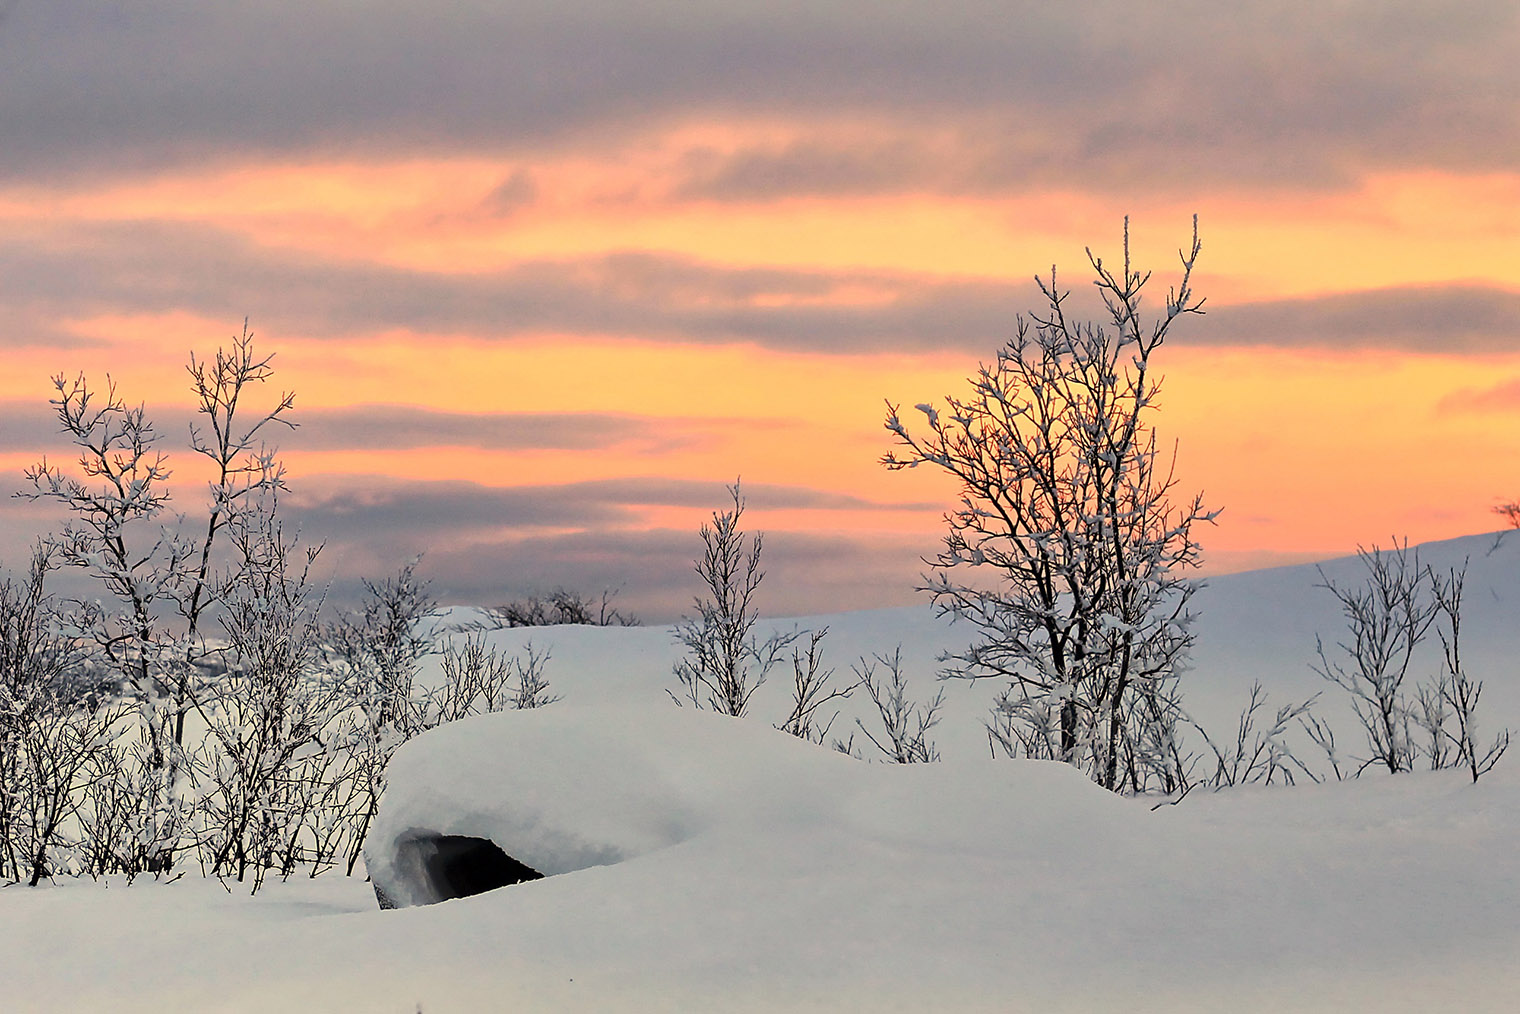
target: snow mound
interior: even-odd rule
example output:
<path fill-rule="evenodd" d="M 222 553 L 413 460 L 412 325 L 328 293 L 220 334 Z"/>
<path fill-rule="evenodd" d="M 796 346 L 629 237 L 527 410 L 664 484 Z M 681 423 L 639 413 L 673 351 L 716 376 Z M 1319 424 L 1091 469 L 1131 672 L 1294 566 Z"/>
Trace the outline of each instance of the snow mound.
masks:
<path fill-rule="evenodd" d="M 369 872 L 384 905 L 427 904 L 525 880 L 613 864 L 675 845 L 717 825 L 815 809 L 828 779 L 788 778 L 804 768 L 841 769 L 858 764 L 755 723 L 665 706 L 608 709 L 563 706 L 482 716 L 435 729 L 400 749 L 390 765 L 386 792 L 366 850 Z M 494 850 L 516 865 L 503 867 Z"/>
<path fill-rule="evenodd" d="M 932 765 L 909 771 L 849 758 L 754 722 L 666 706 L 555 707 L 482 716 L 440 727 L 403 746 L 391 763 L 386 791 L 365 853 L 369 871 L 383 908 L 431 904 L 525 881 L 619 863 L 701 838 L 730 836 L 762 841 L 778 827 L 826 827 L 901 847 L 939 846 L 944 838 L 1034 842 L 1067 839 L 1077 824 L 1090 834 L 1108 831 L 1119 816 L 1114 799 L 1067 766 L 1054 764 Z M 1002 826 L 1018 813 L 1018 826 Z"/>

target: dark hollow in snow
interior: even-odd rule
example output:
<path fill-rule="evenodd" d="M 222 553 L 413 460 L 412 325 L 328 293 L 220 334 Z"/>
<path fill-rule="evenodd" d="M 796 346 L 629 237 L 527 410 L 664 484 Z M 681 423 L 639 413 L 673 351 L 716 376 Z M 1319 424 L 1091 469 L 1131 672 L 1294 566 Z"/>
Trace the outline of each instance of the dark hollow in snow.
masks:
<path fill-rule="evenodd" d="M 471 896 L 501 887 L 542 878 L 542 874 L 506 854 L 493 841 L 467 836 L 442 835 L 432 839 L 433 851 L 423 854 L 423 867 L 441 900 Z"/>
<path fill-rule="evenodd" d="M 468 836 L 423 834 L 411 839 L 406 845 L 430 898 L 427 903 L 471 896 L 514 884 L 543 878 L 543 874 L 509 856 L 491 840 Z M 395 908 L 395 902 L 376 883 L 375 890 L 381 908 Z"/>

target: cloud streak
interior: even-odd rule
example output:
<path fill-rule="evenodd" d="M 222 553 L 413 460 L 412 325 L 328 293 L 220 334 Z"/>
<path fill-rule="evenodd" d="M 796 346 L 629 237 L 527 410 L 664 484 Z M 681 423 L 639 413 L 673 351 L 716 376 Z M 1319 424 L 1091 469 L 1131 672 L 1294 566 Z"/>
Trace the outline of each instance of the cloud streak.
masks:
<path fill-rule="evenodd" d="M 1033 283 L 859 270 L 831 271 L 725 266 L 678 256 L 629 251 L 569 260 L 533 260 L 493 272 L 448 273 L 314 258 L 297 251 L 264 247 L 209 226 L 157 223 L 72 226 L 41 245 L 24 236 L 0 237 L 0 327 L 17 344 L 42 344 L 51 331 L 28 338 L 27 323 L 59 318 L 183 311 L 232 321 L 250 313 L 260 327 L 335 339 L 365 337 L 403 328 L 422 334 L 462 334 L 488 340 L 548 334 L 574 334 L 706 345 L 745 342 L 783 350 L 831 353 L 956 350 L 986 354 L 1012 334 L 1016 316 L 1042 304 Z M 1197 345 L 1341 349 L 1379 348 L 1457 354 L 1520 350 L 1520 293 L 1489 285 L 1401 287 L 1236 305 L 1210 304 L 1209 315 L 1178 330 L 1178 342 Z M 414 432 L 445 432 L 452 424 L 437 416 L 410 420 Z M 333 418 L 330 424 L 355 435 L 366 420 Z"/>
<path fill-rule="evenodd" d="M 1448 286 L 1408 286 L 1297 299 L 1226 306 L 1211 312 L 1208 325 L 1190 329 L 1188 341 L 1203 336 L 1210 343 L 1347 350 L 1388 349 L 1424 353 L 1470 354 L 1520 351 L 1520 293 L 1486 286 L 1452 285 Z"/>
<path fill-rule="evenodd" d="M 1520 156 L 1520 124 L 1512 98 L 1520 89 L 1520 25 L 1507 0 L 1421 3 L 1362 0 L 1307 9 L 1261 0 L 1156 13 L 1114 0 L 1060 5 L 982 0 L 923 5 L 785 0 L 763 5 L 619 4 L 587 9 L 541 0 L 422 7 L 397 1 L 195 5 L 146 0 L 126 10 L 105 0 L 20 5 L 0 30 L 0 121 L 7 124 L 0 176 L 18 179 L 121 172 L 224 158 L 513 151 L 689 118 L 852 116 L 889 120 L 911 130 L 953 123 L 969 137 L 995 137 L 1001 174 L 1018 181 L 1229 184 L 1242 180 L 1318 186 L 1370 168 L 1514 169 Z M 927 172 L 915 159 L 853 167 L 792 152 L 793 178 L 812 187 L 905 185 Z"/>
<path fill-rule="evenodd" d="M 724 506 L 729 500 L 723 483 L 655 477 L 618 478 L 549 485 L 492 487 L 466 481 L 410 481 L 377 476 L 304 476 L 285 502 L 293 517 L 320 537 L 390 538 L 397 535 L 413 541 L 456 533 L 573 528 L 614 523 L 637 524 L 643 508 L 672 507 L 705 510 Z M 917 502 L 884 502 L 797 486 L 749 483 L 743 491 L 752 510 L 809 510 L 858 512 L 935 510 L 936 505 Z"/>
<path fill-rule="evenodd" d="M 284 417 L 297 424 L 295 430 L 278 429 L 267 433 L 271 443 L 287 451 L 402 450 L 429 447 L 459 447 L 498 451 L 538 450 L 595 451 L 621 448 L 647 454 L 684 447 L 701 440 L 699 420 L 661 419 L 611 413 L 470 413 L 391 405 L 358 405 L 339 408 L 302 409 L 298 407 Z M 61 430 L 55 413 L 40 396 L 37 402 L 0 402 L 0 452 L 68 453 L 71 446 Z M 183 409 L 149 408 L 162 447 L 171 453 L 188 452 L 187 436 L 192 425 L 204 429 L 205 417 Z"/>
<path fill-rule="evenodd" d="M 495 272 L 454 274 L 324 260 L 296 251 L 260 247 L 218 229 L 162 222 L 80 226 L 61 231 L 45 246 L 23 237 L 0 237 L 0 306 L 17 308 L 28 318 L 181 311 L 234 320 L 248 313 L 260 325 L 322 337 L 365 337 L 377 331 L 403 328 L 425 333 L 468 333 L 487 339 L 564 332 L 706 344 L 740 342 L 827 352 L 899 348 L 983 347 L 1006 332 L 1019 288 L 1000 284 L 855 272 L 823 273 L 784 269 L 728 267 L 671 256 L 625 252 L 567 261 L 536 260 Z M 831 303 L 830 294 L 862 284 L 886 292 L 885 304 Z"/>
<path fill-rule="evenodd" d="M 704 512 L 728 503 L 724 484 L 651 477 L 503 488 L 462 481 L 410 481 L 378 476 L 301 476 L 281 499 L 281 515 L 303 545 L 323 544 L 318 579 L 331 582 L 334 600 L 349 604 L 360 594 L 360 579 L 383 577 L 413 557 L 422 556 L 424 573 L 447 602 L 488 605 L 562 586 L 588 594 L 623 588 L 618 604 L 655 623 L 670 620 L 688 607 L 696 590 L 691 561 L 700 547 L 695 520 L 687 531 L 643 527 L 645 507 L 682 507 Z M 854 536 L 778 531 L 767 536 L 766 612 L 794 614 L 900 603 L 909 600 L 923 540 L 866 531 Z M 764 529 L 764 511 L 803 509 L 864 516 L 885 511 L 937 509 L 935 504 L 883 503 L 806 487 L 756 483 L 744 487 L 754 531 Z M 24 560 L 30 539 L 56 527 L 60 518 L 53 506 L 11 499 L 20 482 L 0 476 L 0 508 L 6 523 L 0 527 L 0 562 L 14 567 Z"/>
<path fill-rule="evenodd" d="M 300 428 L 281 442 L 291 450 L 404 449 L 449 446 L 494 450 L 603 450 L 635 443 L 644 453 L 691 444 L 695 439 L 681 423 L 608 413 L 484 413 L 454 412 L 394 405 L 357 405 L 341 408 L 306 409 L 291 415 Z"/>
<path fill-rule="evenodd" d="M 1437 405 L 1437 413 L 1449 416 L 1495 413 L 1500 414 L 1520 413 L 1520 377 L 1512 377 L 1495 385 L 1483 388 L 1466 388 L 1455 391 L 1443 398 Z"/>
<path fill-rule="evenodd" d="M 563 585 L 589 594 L 609 588 L 627 589 L 621 602 L 647 618 L 669 619 L 689 604 L 698 519 L 728 503 L 723 484 L 650 477 L 495 489 L 468 482 L 412 482 L 379 477 L 302 477 L 298 489 L 281 502 L 287 518 L 310 544 L 319 542 L 341 588 L 352 590 L 358 578 L 388 571 L 413 556 L 424 557 L 424 571 L 451 602 L 489 604 Z M 934 511 L 938 504 L 882 503 L 805 487 L 755 484 L 744 486 L 754 531 L 763 529 L 766 510 L 814 509 L 852 517 L 868 532 L 848 537 L 779 532 L 766 539 L 773 574 L 785 569 L 790 576 L 769 582 L 779 608 L 791 611 L 898 603 L 911 585 L 887 590 L 875 584 L 882 566 L 895 573 L 904 562 L 881 556 L 881 545 L 917 545 L 922 541 L 869 533 L 869 516 L 880 511 Z M 698 512 L 688 532 L 646 527 L 645 510 L 652 507 L 681 507 Z"/>
<path fill-rule="evenodd" d="M 381 578 L 415 556 L 423 557 L 423 571 L 447 602 L 488 605 L 562 586 L 588 594 L 622 588 L 619 605 L 654 623 L 674 619 L 697 590 L 691 562 L 699 547 L 697 520 L 729 503 L 724 484 L 653 476 L 501 488 L 465 481 L 414 481 L 385 476 L 298 476 L 280 502 L 281 517 L 303 545 L 323 544 L 318 579 L 330 582 L 337 603 L 350 604 L 360 593 L 360 578 Z M 766 612 L 795 614 L 907 602 L 924 539 L 869 532 L 870 515 L 894 511 L 936 511 L 939 504 L 883 502 L 801 486 L 755 483 L 744 486 L 752 531 L 763 530 L 766 511 L 815 510 L 864 520 L 863 533 L 849 536 L 780 531 L 767 535 Z M 25 487 L 17 475 L 0 475 L 0 563 L 15 569 L 24 560 L 32 539 L 56 528 L 63 517 L 52 504 L 13 499 L 12 492 Z M 646 527 L 647 508 L 691 508 L 695 517 L 688 531 Z M 196 517 L 195 494 L 175 502 Z M 72 581 L 70 594 L 87 589 Z"/>
<path fill-rule="evenodd" d="M 463 604 L 496 604 L 562 587 L 593 596 L 610 589 L 617 592 L 616 606 L 648 623 L 666 623 L 693 611 L 692 599 L 703 590 L 692 570 L 693 556 L 701 548 L 695 531 L 658 530 L 614 534 L 591 532 L 480 542 L 463 549 L 442 551 L 424 558 L 421 569 L 447 601 Z M 861 537 L 776 531 L 765 536 L 766 579 L 758 595 L 760 611 L 767 616 L 795 616 L 908 604 L 922 600 L 913 592 L 926 548 L 924 539 L 886 535 Z"/>

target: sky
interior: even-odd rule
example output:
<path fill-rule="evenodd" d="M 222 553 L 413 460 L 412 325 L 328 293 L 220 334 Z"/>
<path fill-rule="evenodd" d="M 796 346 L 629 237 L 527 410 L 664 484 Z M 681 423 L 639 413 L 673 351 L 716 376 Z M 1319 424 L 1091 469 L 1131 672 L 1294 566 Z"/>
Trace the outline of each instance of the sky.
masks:
<path fill-rule="evenodd" d="M 749 527 L 766 532 L 763 613 L 787 615 L 908 603 L 957 490 L 932 471 L 886 472 L 885 403 L 915 404 L 958 393 L 1039 300 L 1032 277 L 1051 268 L 1083 298 L 1087 249 L 1114 259 L 1129 215 L 1135 263 L 1155 270 L 1148 306 L 1159 307 L 1196 213 L 1203 250 L 1193 281 L 1208 314 L 1180 321 L 1157 362 L 1165 378 L 1156 431 L 1178 451 L 1179 492 L 1201 491 L 1221 517 L 1201 534 L 1210 573 L 1326 557 L 1396 537 L 1420 541 L 1496 529 L 1493 507 L 1520 490 L 1520 11 L 1510 0 L 1181 3 L 868 2 L 672 3 L 249 1 L 237 5 L 0 0 L 0 488 L 15 489 L 38 456 L 68 460 L 48 408 L 52 375 L 83 373 L 149 408 L 177 471 L 177 508 L 194 515 L 204 498 L 183 437 L 194 410 L 183 365 L 250 327 L 278 370 L 264 399 L 294 390 L 299 428 L 279 438 L 290 490 L 283 501 L 339 590 L 418 556 L 441 600 L 491 604 L 564 585 L 658 622 L 690 609 L 698 526 L 742 477 Z M 9 499 L 0 509 L 0 558 L 17 561 L 47 512 Z"/>

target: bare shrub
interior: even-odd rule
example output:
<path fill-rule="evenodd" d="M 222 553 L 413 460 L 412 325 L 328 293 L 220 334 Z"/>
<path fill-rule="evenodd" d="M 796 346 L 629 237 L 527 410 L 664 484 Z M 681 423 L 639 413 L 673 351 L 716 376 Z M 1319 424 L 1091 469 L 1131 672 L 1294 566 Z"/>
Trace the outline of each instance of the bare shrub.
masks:
<path fill-rule="evenodd" d="M 483 634 L 472 634 L 457 642 L 452 640 L 444 646 L 441 658 L 443 681 L 434 694 L 429 708 L 439 725 L 476 714 L 503 709 L 509 699 L 512 671 L 511 660 L 501 655 L 487 644 Z"/>
<path fill-rule="evenodd" d="M 24 717 L 20 727 L 20 757 L 15 772 L 19 777 L 11 789 L 18 790 L 7 832 L 12 869 L 34 886 L 43 878 L 51 876 L 60 867 L 71 867 L 76 843 L 65 838 L 66 829 L 74 822 L 77 805 L 76 785 L 95 757 L 101 741 L 123 712 L 120 708 L 89 701 L 70 703 L 55 695 Z"/>
<path fill-rule="evenodd" d="M 70 633 L 56 603 L 46 591 L 46 579 L 53 567 L 54 548 L 42 543 L 35 550 L 24 580 L 0 579 L 0 880 L 25 880 L 33 885 L 61 870 L 71 873 L 77 836 L 78 784 L 102 748 L 106 733 L 123 713 L 91 692 L 85 673 L 89 646 Z"/>
<path fill-rule="evenodd" d="M 675 701 L 737 717 L 746 714 L 751 698 L 798 633 L 776 634 L 762 641 L 752 631 L 758 619 L 754 596 L 765 574 L 760 568 L 763 534 L 746 537 L 739 527 L 745 504 L 738 482 L 728 488 L 733 504 L 732 510 L 713 513 L 711 525 L 704 523 L 699 531 L 705 550 L 694 566 L 707 594 L 695 598 L 696 616 L 683 618 L 675 627 L 675 636 L 687 653 L 672 669 L 682 692 L 670 695 Z"/>
<path fill-rule="evenodd" d="M 1461 767 L 1468 770 L 1474 783 L 1497 764 L 1510 745 L 1511 731 L 1503 728 L 1487 746 L 1480 743 L 1477 728 L 1477 708 L 1481 698 L 1483 683 L 1470 677 L 1461 656 L 1461 612 L 1465 575 L 1464 568 L 1449 570 L 1445 577 L 1431 573 L 1434 602 L 1439 618 L 1437 629 L 1442 646 L 1443 668 L 1433 688 L 1421 687 L 1422 716 L 1420 722 L 1431 738 L 1429 750 L 1434 767 Z M 1455 727 L 1447 727 L 1448 718 Z M 1442 751 L 1443 742 L 1450 750 Z"/>
<path fill-rule="evenodd" d="M 347 872 L 352 875 L 383 792 L 385 768 L 396 748 L 428 727 L 426 702 L 414 686 L 424 657 L 434 649 L 434 631 L 428 621 L 437 605 L 426 584 L 415 572 L 420 561 L 413 559 L 393 577 L 380 582 L 364 580 L 365 596 L 358 613 L 335 622 L 328 630 L 329 645 L 347 692 L 349 707 L 339 734 L 350 758 L 352 826 L 348 842 Z"/>
<path fill-rule="evenodd" d="M 812 743 L 822 746 L 839 715 L 837 709 L 826 722 L 821 722 L 818 713 L 821 708 L 832 702 L 847 699 L 859 684 L 855 683 L 843 689 L 831 684 L 834 669 L 824 669 L 822 663 L 822 644 L 829 630 L 825 627 L 809 633 L 809 641 L 805 654 L 800 647 L 794 647 L 792 654 L 793 682 L 792 707 L 787 719 L 775 728 Z"/>
<path fill-rule="evenodd" d="M 320 611 L 324 595 L 311 589 L 310 570 L 321 547 L 302 550 L 288 541 L 276 517 L 273 495 L 263 504 L 237 514 L 229 528 L 238 559 L 220 591 L 227 608 L 220 615 L 226 638 L 226 665 L 217 682 L 217 693 L 196 705 L 210 735 L 200 771 L 205 787 L 200 802 L 204 858 L 213 874 L 251 882 L 255 892 L 271 868 L 288 876 L 303 856 L 302 831 L 310 810 L 308 779 L 314 774 L 307 762 L 335 720 L 342 688 L 322 671 Z"/>
<path fill-rule="evenodd" d="M 556 588 L 545 596 L 531 595 L 497 607 L 490 612 L 496 625 L 509 628 L 533 626 L 565 625 L 636 626 L 641 622 L 637 618 L 618 609 L 613 604 L 618 593 L 616 589 L 605 589 L 597 601 L 563 588 Z"/>
<path fill-rule="evenodd" d="M 1207 780 L 1209 785 L 1218 788 L 1249 784 L 1271 785 L 1275 782 L 1292 785 L 1300 774 L 1317 783 L 1320 779 L 1297 758 L 1288 741 L 1288 733 L 1295 722 L 1301 723 L 1312 716 L 1312 707 L 1318 695 L 1304 702 L 1286 704 L 1277 708 L 1268 724 L 1260 724 L 1260 715 L 1267 706 L 1267 696 L 1258 680 L 1252 684 L 1248 701 L 1239 718 L 1234 741 L 1222 748 L 1204 733 L 1204 737 L 1215 761 L 1215 769 Z"/>
<path fill-rule="evenodd" d="M 559 697 L 550 693 L 548 680 L 543 672 L 551 654 L 527 642 L 522 656 L 505 656 L 487 644 L 483 635 L 471 634 L 458 643 L 451 641 L 444 646 L 442 658 L 444 681 L 429 700 L 429 725 L 444 724 L 467 716 L 504 710 L 542 707 L 558 701 Z"/>
<path fill-rule="evenodd" d="M 549 683 L 544 674 L 545 667 L 550 658 L 548 651 L 537 651 L 531 643 L 524 646 L 524 655 L 512 658 L 512 666 L 515 682 L 511 704 L 515 709 L 529 709 L 543 707 L 556 702 L 562 698 L 550 692 Z"/>
<path fill-rule="evenodd" d="M 876 655 L 870 660 L 862 658 L 853 666 L 859 685 L 871 700 L 881 724 L 880 738 L 857 718 L 856 726 L 887 760 L 901 764 L 939 761 L 939 751 L 927 734 L 939 721 L 944 698 L 943 687 L 938 688 L 934 697 L 922 704 L 909 698 L 906 678 L 902 672 L 901 645 L 890 656 Z M 886 670 L 885 677 L 878 675 L 878 665 Z"/>
<path fill-rule="evenodd" d="M 1417 647 L 1424 641 L 1438 610 L 1427 594 L 1427 575 L 1419 565 L 1418 551 L 1395 539 L 1391 549 L 1357 549 L 1366 574 L 1362 585 L 1344 588 L 1322 576 L 1321 586 L 1339 601 L 1347 626 L 1348 640 L 1337 643 L 1334 657 L 1317 638 L 1315 671 L 1323 678 L 1347 691 L 1366 737 L 1369 756 L 1361 761 L 1357 773 L 1374 764 L 1394 773 L 1412 770 L 1419 749 L 1411 736 L 1413 715 L 1404 685 Z"/>
<path fill-rule="evenodd" d="M 94 753 L 78 789 L 80 794 L 77 816 L 80 824 L 80 874 L 98 877 L 114 874 L 124 875 L 129 882 L 153 868 L 156 856 L 150 849 L 154 839 L 147 824 L 154 814 L 148 803 L 155 788 L 151 777 L 153 743 L 145 722 L 130 720 L 121 722 Z"/>
<path fill-rule="evenodd" d="M 1349 634 L 1333 661 L 1319 641 L 1317 673 L 1351 694 L 1353 707 L 1364 733 L 1369 755 L 1357 762 L 1353 776 L 1371 767 L 1386 768 L 1390 773 L 1411 772 L 1422 755 L 1433 769 L 1464 767 L 1475 781 L 1497 763 L 1509 746 L 1510 730 L 1501 730 L 1489 745 L 1479 745 L 1476 729 L 1482 682 L 1471 678 L 1461 656 L 1462 599 L 1467 564 L 1441 575 L 1419 563 L 1418 551 L 1395 539 L 1391 549 L 1357 550 L 1365 572 L 1363 586 L 1344 589 L 1327 580 L 1322 583 L 1341 603 Z M 1441 668 L 1427 681 L 1406 689 L 1413 657 L 1433 628 L 1441 644 Z M 1305 725 L 1312 739 L 1328 752 L 1336 778 L 1343 777 L 1331 730 L 1316 720 Z"/>

